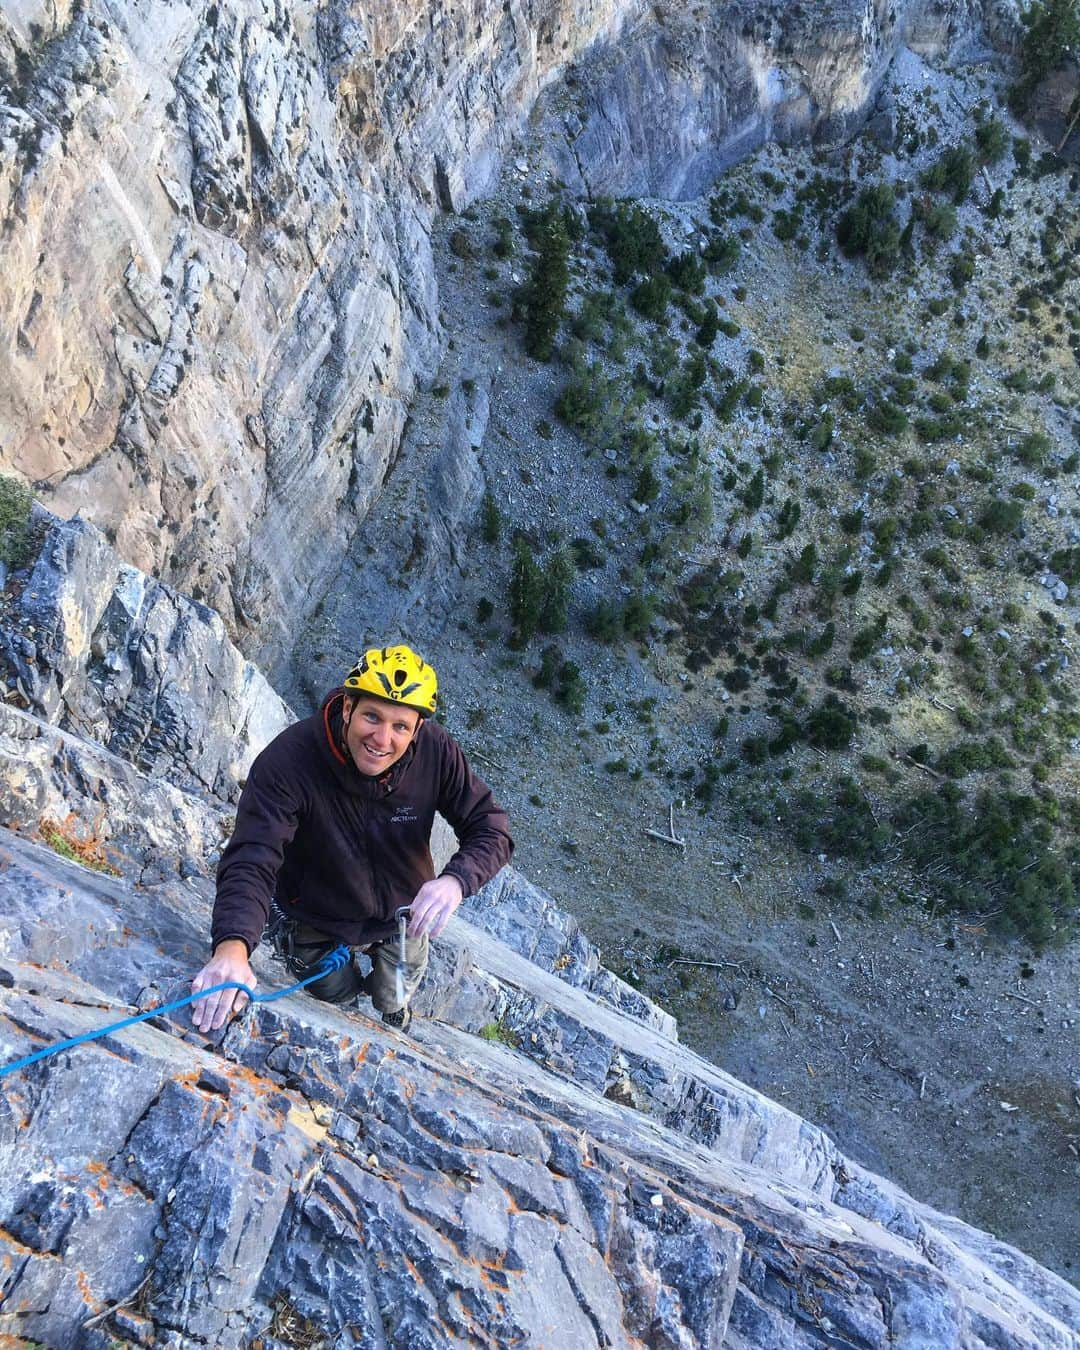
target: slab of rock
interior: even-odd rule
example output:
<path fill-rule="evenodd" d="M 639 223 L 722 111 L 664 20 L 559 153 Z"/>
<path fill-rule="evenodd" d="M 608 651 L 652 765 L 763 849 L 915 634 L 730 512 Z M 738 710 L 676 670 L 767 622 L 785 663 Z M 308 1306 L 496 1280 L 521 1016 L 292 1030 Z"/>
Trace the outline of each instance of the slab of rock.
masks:
<path fill-rule="evenodd" d="M 1080 1311 L 1077 1292 L 1013 1251 L 927 1210 L 839 1157 L 818 1130 L 728 1079 L 729 1127 L 705 1141 L 675 1115 L 665 1124 L 662 1102 L 673 1081 L 696 1079 L 711 1092 L 726 1077 L 675 1042 L 530 963 L 488 935 L 461 928 L 448 947 L 467 951 L 456 985 L 424 994 L 465 1008 L 478 1002 L 468 983 L 514 998 L 519 1050 L 446 1021 L 417 1021 L 414 1039 L 298 994 L 251 1010 L 215 1038 L 195 1036 L 183 1011 L 55 1056 L 0 1082 L 0 1331 L 45 1343 L 102 1346 L 137 1333 L 162 1346 L 242 1346 L 274 1324 L 343 1344 L 418 1346 L 534 1344 L 697 1347 L 828 1346 L 1034 1347 L 1077 1350 Z M 171 882 L 141 891 L 122 878 L 101 878 L 12 835 L 0 843 L 0 1060 L 117 1019 L 117 997 L 144 1005 L 182 991 L 196 962 L 209 887 Z M 604 1094 L 592 1078 L 586 1038 L 651 1067 L 638 1109 Z M 581 1051 L 581 1072 L 541 1062 L 554 1011 Z M 281 984 L 281 970 L 256 953 L 262 987 Z M 161 915 L 171 915 L 170 941 L 162 943 Z"/>
<path fill-rule="evenodd" d="M 28 703 L 38 716 L 100 744 L 152 775 L 185 787 L 234 801 L 254 755 L 294 718 L 262 674 L 235 648 L 216 612 L 125 564 L 97 527 L 78 517 L 69 521 L 46 517 L 37 522 L 44 539 L 27 579 L 10 585 L 1 602 L 0 673 L 8 694 Z"/>

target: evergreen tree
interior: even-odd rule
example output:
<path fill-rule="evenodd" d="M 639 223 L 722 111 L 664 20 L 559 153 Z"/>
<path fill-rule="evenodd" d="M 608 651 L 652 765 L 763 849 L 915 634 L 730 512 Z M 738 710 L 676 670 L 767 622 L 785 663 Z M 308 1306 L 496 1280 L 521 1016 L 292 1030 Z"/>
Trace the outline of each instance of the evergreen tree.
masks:
<path fill-rule="evenodd" d="M 538 232 L 538 251 L 522 293 L 525 321 L 525 349 L 536 360 L 546 361 L 550 359 L 558 329 L 564 313 L 569 277 L 568 263 L 570 243 L 563 214 L 554 200 L 546 210 Z"/>
<path fill-rule="evenodd" d="M 534 548 L 528 539 L 519 535 L 514 544 L 509 593 L 511 619 L 514 626 L 516 642 L 520 645 L 525 645 L 538 629 L 544 604 L 544 573 L 536 558 Z"/>
<path fill-rule="evenodd" d="M 1009 96 L 1015 111 L 1025 111 L 1036 86 L 1071 54 L 1075 58 L 1080 51 L 1080 11 L 1075 0 L 1036 0 L 1022 15 L 1026 28 L 1022 48 L 1022 75 Z"/>

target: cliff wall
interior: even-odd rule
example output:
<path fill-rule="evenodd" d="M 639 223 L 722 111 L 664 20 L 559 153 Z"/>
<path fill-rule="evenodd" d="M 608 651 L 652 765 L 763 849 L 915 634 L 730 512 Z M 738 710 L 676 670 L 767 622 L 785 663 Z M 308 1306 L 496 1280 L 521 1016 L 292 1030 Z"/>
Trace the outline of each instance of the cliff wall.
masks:
<path fill-rule="evenodd" d="M 897 44 L 956 42 L 984 12 L 964 1 L 796 6 L 741 0 L 702 11 L 680 2 L 647 7 L 633 0 L 365 7 L 334 0 L 327 4 L 35 4 L 25 0 L 0 15 L 0 310 L 6 339 L 0 357 L 0 468 L 21 475 L 60 516 L 80 510 L 106 533 L 124 559 L 214 607 L 248 655 L 267 663 L 287 652 L 295 626 L 314 607 L 397 455 L 415 387 L 435 370 L 442 341 L 429 238 L 434 213 L 460 209 L 491 183 L 501 155 L 542 91 L 573 66 L 575 84 L 555 100 L 555 157 L 565 179 L 580 191 L 694 193 L 730 161 L 768 136 L 839 135 L 864 115 Z M 991 26 L 1008 36 L 1008 4 L 994 0 Z"/>

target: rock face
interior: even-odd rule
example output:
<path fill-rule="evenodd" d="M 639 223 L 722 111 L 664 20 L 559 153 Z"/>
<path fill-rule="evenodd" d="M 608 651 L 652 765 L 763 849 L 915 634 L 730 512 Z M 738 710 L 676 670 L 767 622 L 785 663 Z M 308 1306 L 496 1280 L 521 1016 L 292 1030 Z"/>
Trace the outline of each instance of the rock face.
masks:
<path fill-rule="evenodd" d="M 725 164 L 769 136 L 838 133 L 863 114 L 899 42 L 945 43 L 981 15 L 984 6 L 949 0 L 791 6 L 756 0 L 711 9 L 704 20 L 683 0 L 648 7 L 635 0 L 472 0 L 464 9 L 399 0 L 371 12 L 346 0 L 291 5 L 255 0 L 227 6 L 27 2 L 0 15 L 0 315 L 11 338 L 0 357 L 0 467 L 24 476 L 61 516 L 80 510 L 113 536 L 122 558 L 214 606 L 248 653 L 265 661 L 289 651 L 294 627 L 316 604 L 395 459 L 415 385 L 434 372 L 441 338 L 428 235 L 435 211 L 459 209 L 491 183 L 503 149 L 544 88 L 576 62 L 556 123 L 563 176 L 580 191 L 694 193 Z M 987 2 L 997 41 L 1008 30 L 1007 0 Z M 462 463 L 447 461 L 443 481 L 454 484 Z"/>
<path fill-rule="evenodd" d="M 0 218 L 6 220 L 0 310 L 13 341 L 5 347 L 0 382 L 2 463 L 32 481 L 61 515 L 80 509 L 113 531 L 122 557 L 214 605 L 252 650 L 282 650 L 292 622 L 318 598 L 322 578 L 370 505 L 396 449 L 417 375 L 430 370 L 440 335 L 427 236 L 433 211 L 458 207 L 487 183 L 502 147 L 546 81 L 573 52 L 618 29 L 631 5 L 614 0 L 430 8 L 403 0 L 372 13 L 344 1 L 293 5 L 248 0 L 240 5 L 21 5 L 0 18 Z"/>
<path fill-rule="evenodd" d="M 0 1077 L 0 1335 L 52 1347 L 328 1344 L 403 1347 L 542 1345 L 748 1350 L 764 1347 L 1021 1347 L 1078 1350 L 1080 1294 L 1019 1252 L 918 1203 L 840 1154 L 826 1134 L 680 1046 L 670 1017 L 602 968 L 574 924 L 515 872 L 496 878 L 437 943 L 430 976 L 417 997 L 415 1035 L 407 1039 L 359 1010 L 348 1013 L 297 994 L 252 1008 L 211 1040 L 195 1034 L 183 1009 Z M 182 996 L 204 956 L 213 886 L 207 874 L 228 823 L 223 803 L 195 790 L 187 766 L 166 761 L 149 774 L 104 748 L 7 704 L 0 711 L 0 947 L 0 1063 Z M 38 565 L 92 546 L 115 564 L 80 523 L 50 530 Z M 97 866 L 95 871 L 27 839 L 44 813 L 64 824 L 47 837 Z M 262 948 L 253 959 L 263 990 L 284 982 Z M 39 688 L 62 682 L 43 666 L 61 642 L 40 646 Z"/>
<path fill-rule="evenodd" d="M 527 1344 L 686 1347 L 888 1346 L 1076 1348 L 1080 1306 L 1076 1291 L 1010 1249 L 927 1210 L 842 1158 L 822 1133 L 720 1073 L 658 1031 L 544 971 L 457 919 L 418 1009 L 427 1016 L 413 1040 L 300 995 L 260 1007 L 231 1026 L 216 1046 L 195 1035 L 181 1012 L 0 1078 L 0 1331 L 53 1346 L 194 1345 L 294 1344 L 298 1327 L 333 1344 L 409 1347 Z M 137 889 L 122 878 L 100 877 L 9 835 L 0 844 L 5 883 L 0 898 L 0 1036 L 4 1060 L 121 1017 L 128 1002 L 146 1006 L 181 994 L 201 952 L 210 886 L 169 877 Z M 257 957 L 262 984 L 278 984 L 281 972 Z M 605 1090 L 612 1063 L 630 1070 Z"/>
<path fill-rule="evenodd" d="M 37 525 L 43 544 L 29 574 L 15 579 L 0 599 L 0 668 L 8 697 L 22 701 L 49 722 L 98 742 L 150 774 L 162 775 L 178 785 L 235 800 L 254 754 L 294 718 L 258 670 L 237 653 L 218 614 L 124 564 L 98 528 L 83 520 L 60 521 L 41 512 Z"/>

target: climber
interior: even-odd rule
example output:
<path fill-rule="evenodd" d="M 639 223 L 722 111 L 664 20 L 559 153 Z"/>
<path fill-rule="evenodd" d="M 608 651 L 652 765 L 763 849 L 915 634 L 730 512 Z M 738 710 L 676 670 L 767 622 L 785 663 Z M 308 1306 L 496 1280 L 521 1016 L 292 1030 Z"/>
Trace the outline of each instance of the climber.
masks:
<path fill-rule="evenodd" d="M 354 962 L 310 985 L 306 992 L 334 1004 L 353 1005 L 361 994 L 369 995 L 386 1024 L 405 1030 L 411 1019 L 409 1003 L 427 968 L 429 938 L 439 936 L 466 895 L 472 895 L 508 861 L 513 849 L 506 816 L 486 784 L 472 773 L 458 744 L 431 716 L 436 708 L 436 672 L 406 645 L 368 649 L 316 714 L 283 730 L 255 759 L 239 802 L 235 828 L 219 862 L 212 922 L 212 957 L 192 981 L 193 993 L 228 980 L 255 985 L 249 961 L 274 910 L 269 936 L 293 973 L 304 975 L 341 942 L 354 949 Z M 193 1022 L 198 1031 L 216 1030 L 248 1001 L 243 991 L 223 990 L 194 1005 Z M 460 846 L 436 878 L 428 840 L 437 809 L 457 833 Z M 372 968 L 362 975 L 358 952 L 367 952 Z M 408 908 L 399 941 L 394 915 Z"/>

